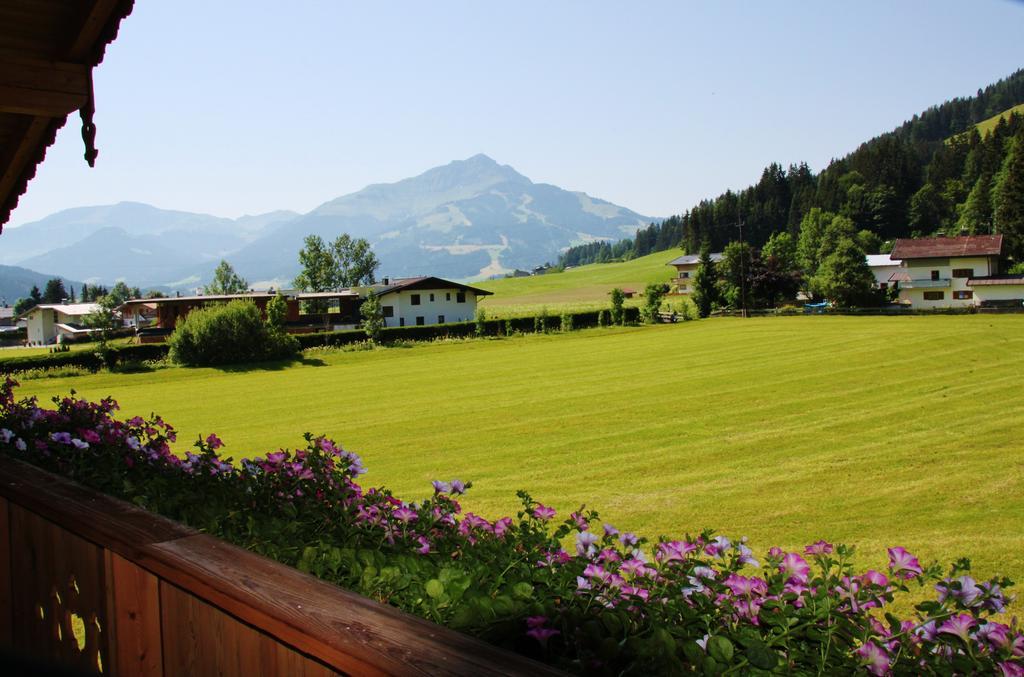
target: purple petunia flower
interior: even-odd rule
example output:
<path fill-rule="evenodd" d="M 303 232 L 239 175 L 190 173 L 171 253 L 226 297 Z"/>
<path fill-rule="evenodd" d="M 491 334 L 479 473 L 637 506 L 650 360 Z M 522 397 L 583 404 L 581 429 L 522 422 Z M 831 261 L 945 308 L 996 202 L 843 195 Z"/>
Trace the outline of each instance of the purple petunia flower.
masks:
<path fill-rule="evenodd" d="M 787 580 L 796 583 L 806 583 L 810 571 L 810 567 L 806 560 L 797 553 L 788 553 L 783 556 L 782 561 L 779 566 L 779 571 L 787 576 Z"/>
<path fill-rule="evenodd" d="M 432 481 L 432 485 L 436 493 L 451 493 L 451 485 L 450 483 L 438 480 Z"/>
<path fill-rule="evenodd" d="M 538 503 L 533 510 L 533 516 L 542 520 L 548 520 L 554 517 L 556 513 L 555 509 L 547 507 L 542 504 Z"/>
<path fill-rule="evenodd" d="M 950 634 L 961 638 L 964 642 L 968 642 L 970 638 L 969 633 L 975 624 L 975 620 L 968 614 L 959 614 L 948 619 L 939 626 L 938 631 L 941 634 Z"/>
<path fill-rule="evenodd" d="M 206 439 L 206 443 L 211 449 L 215 450 L 223 446 L 223 442 L 218 438 L 216 434 L 211 433 Z"/>
<path fill-rule="evenodd" d="M 888 586 L 889 582 L 888 578 L 879 572 L 870 569 L 861 575 L 860 579 L 863 584 L 873 585 L 881 587 L 885 587 Z"/>
<path fill-rule="evenodd" d="M 461 480 L 457 479 L 453 479 L 450 483 L 452 495 L 463 495 L 466 491 L 466 485 Z"/>
<path fill-rule="evenodd" d="M 883 675 L 888 674 L 890 667 L 888 655 L 882 647 L 872 641 L 867 641 L 854 652 L 860 660 L 860 664 L 872 675 Z"/>
<path fill-rule="evenodd" d="M 71 443 L 75 447 L 80 450 L 84 450 L 89 448 L 89 443 L 77 438 L 72 438 Z"/>
<path fill-rule="evenodd" d="M 420 547 L 416 549 L 417 553 L 426 555 L 430 553 L 431 547 L 430 541 L 426 537 L 422 536 L 418 536 L 417 541 L 420 545 Z"/>
<path fill-rule="evenodd" d="M 613 526 L 608 523 L 603 524 L 603 529 L 606 536 L 611 536 L 613 537 L 619 535 L 619 530 Z"/>
<path fill-rule="evenodd" d="M 831 554 L 833 553 L 833 545 L 823 540 L 820 540 L 805 547 L 805 553 L 808 554 L 817 556 Z"/>
<path fill-rule="evenodd" d="M 1001 677 L 1024 677 L 1024 665 L 1018 662 L 1008 661 L 1002 661 L 997 664 L 1001 672 Z"/>
<path fill-rule="evenodd" d="M 579 556 L 583 557 L 592 558 L 597 552 L 595 545 L 600 539 L 597 535 L 588 531 L 581 531 L 577 533 L 575 540 L 576 542 L 576 551 Z"/>
<path fill-rule="evenodd" d="M 502 538 L 508 530 L 512 528 L 513 522 L 510 517 L 505 517 L 494 522 L 493 529 L 495 535 Z"/>
<path fill-rule="evenodd" d="M 921 575 L 923 571 L 918 559 L 912 555 L 902 547 L 896 547 L 888 548 L 889 562 L 889 568 L 893 575 L 909 580 Z"/>
<path fill-rule="evenodd" d="M 403 506 L 395 510 L 392 513 L 395 518 L 404 523 L 408 523 L 418 518 L 418 514 L 409 507 Z"/>

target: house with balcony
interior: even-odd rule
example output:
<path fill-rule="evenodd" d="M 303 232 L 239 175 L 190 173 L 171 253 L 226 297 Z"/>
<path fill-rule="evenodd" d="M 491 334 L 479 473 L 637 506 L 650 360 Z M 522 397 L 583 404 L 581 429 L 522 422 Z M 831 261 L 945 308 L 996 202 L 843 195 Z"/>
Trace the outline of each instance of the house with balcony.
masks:
<path fill-rule="evenodd" d="M 890 257 L 900 262 L 900 268 L 890 276 L 890 282 L 898 287 L 900 303 L 918 309 L 976 307 L 1021 306 L 1024 302 L 1024 275 L 1000 275 L 1000 262 L 1002 255 L 1003 235 L 970 235 L 955 237 L 938 237 L 897 240 Z"/>
<path fill-rule="evenodd" d="M 676 268 L 676 276 L 671 279 L 668 283 L 675 289 L 675 293 L 680 294 L 688 295 L 692 293 L 693 283 L 693 279 L 700 262 L 700 254 L 689 254 L 678 257 L 667 264 Z M 711 253 L 710 258 L 715 263 L 720 262 L 723 258 L 723 253 Z"/>
<path fill-rule="evenodd" d="M 900 272 L 901 268 L 901 264 L 899 260 L 894 260 L 890 254 L 869 254 L 865 256 L 867 264 L 875 278 L 875 283 L 874 285 L 876 289 L 885 290 L 892 286 L 891 278 L 894 273 Z"/>
<path fill-rule="evenodd" d="M 397 279 L 384 279 L 383 283 L 367 290 L 379 298 L 385 325 L 390 327 L 422 325 L 472 321 L 475 317 L 478 299 L 493 293 L 485 290 L 431 276 Z"/>
<path fill-rule="evenodd" d="M 89 335 L 96 330 L 85 325 L 86 317 L 100 309 L 99 303 L 78 303 L 76 304 L 39 304 L 21 314 L 20 318 L 26 319 L 27 341 L 30 345 L 47 345 L 61 342 L 66 339 L 75 339 Z"/>

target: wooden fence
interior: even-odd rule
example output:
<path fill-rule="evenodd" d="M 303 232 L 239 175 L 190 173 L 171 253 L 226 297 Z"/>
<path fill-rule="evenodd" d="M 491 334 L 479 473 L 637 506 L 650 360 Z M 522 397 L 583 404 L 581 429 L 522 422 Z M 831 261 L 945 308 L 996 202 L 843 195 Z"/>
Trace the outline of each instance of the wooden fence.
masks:
<path fill-rule="evenodd" d="M 454 674 L 557 674 L 550 668 L 347 591 L 290 568 L 20 462 L 0 456 L 0 643 L 8 657 L 18 656 L 41 665 L 60 665 L 86 672 L 120 675 L 215 675 Z"/>

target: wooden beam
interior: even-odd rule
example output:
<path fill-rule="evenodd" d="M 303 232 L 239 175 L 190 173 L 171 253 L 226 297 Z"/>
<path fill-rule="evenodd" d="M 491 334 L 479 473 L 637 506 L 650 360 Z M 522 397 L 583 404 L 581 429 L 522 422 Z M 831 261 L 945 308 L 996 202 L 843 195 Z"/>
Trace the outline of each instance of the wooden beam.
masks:
<path fill-rule="evenodd" d="M 100 35 L 109 21 L 115 9 L 119 3 L 119 0 L 95 0 L 83 20 L 81 27 L 75 36 L 67 53 L 67 58 L 73 61 L 82 61 L 91 56 Z"/>
<path fill-rule="evenodd" d="M 52 118 L 44 116 L 27 117 L 21 134 L 15 137 L 19 140 L 11 146 L 9 155 L 0 156 L 0 205 L 10 196 L 15 186 L 30 163 L 34 162 L 35 158 L 51 124 Z"/>
<path fill-rule="evenodd" d="M 52 117 L 63 117 L 84 105 L 89 89 L 89 67 L 80 64 L 50 61 L 0 54 L 0 112 Z"/>

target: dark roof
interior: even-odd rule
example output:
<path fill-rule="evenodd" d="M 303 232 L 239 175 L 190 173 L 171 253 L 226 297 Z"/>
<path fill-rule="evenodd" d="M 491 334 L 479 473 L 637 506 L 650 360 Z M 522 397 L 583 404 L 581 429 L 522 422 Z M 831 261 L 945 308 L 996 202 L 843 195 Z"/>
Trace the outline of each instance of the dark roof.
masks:
<path fill-rule="evenodd" d="M 674 259 L 666 264 L 675 266 L 682 265 L 690 265 L 699 263 L 700 258 L 700 254 L 691 254 L 687 255 L 683 255 Z M 717 263 L 723 259 L 723 253 L 711 253 L 710 257 L 712 261 Z"/>
<path fill-rule="evenodd" d="M 999 275 L 995 276 L 991 276 L 975 278 L 969 278 L 967 282 L 967 286 L 986 286 L 1009 285 L 1024 285 L 1024 275 Z"/>
<path fill-rule="evenodd" d="M 54 140 L 57 132 L 73 112 L 82 110 L 86 160 L 92 165 L 96 155 L 93 143 L 95 128 L 92 124 L 92 69 L 102 61 L 106 46 L 116 38 L 120 22 L 131 13 L 135 0 L 82 0 L 75 2 L 56 0 L 6 0 L 0 4 L 0 86 L 4 89 L 0 102 L 0 232 Z"/>
<path fill-rule="evenodd" d="M 392 280 L 389 284 L 375 289 L 373 294 L 380 296 L 404 290 L 429 289 L 446 289 L 453 288 L 473 292 L 479 296 L 492 295 L 492 292 L 467 285 L 432 276 L 417 277 Z"/>
<path fill-rule="evenodd" d="M 953 237 L 938 237 L 911 239 L 897 239 L 891 254 L 891 259 L 910 259 L 976 256 L 1001 256 L 1003 236 L 999 235 L 976 235 Z"/>

